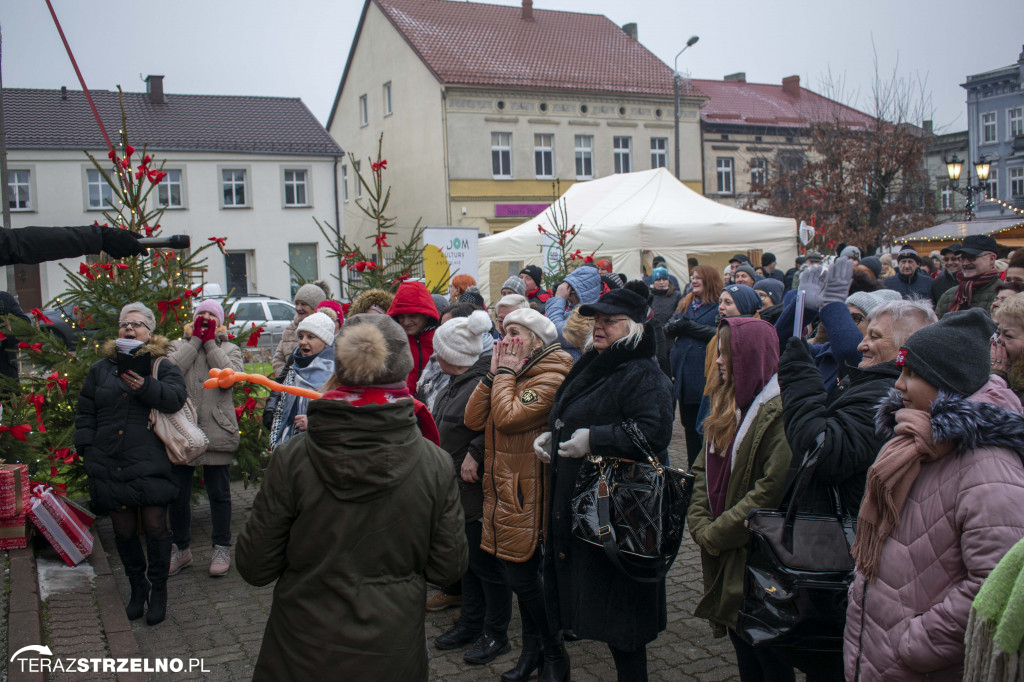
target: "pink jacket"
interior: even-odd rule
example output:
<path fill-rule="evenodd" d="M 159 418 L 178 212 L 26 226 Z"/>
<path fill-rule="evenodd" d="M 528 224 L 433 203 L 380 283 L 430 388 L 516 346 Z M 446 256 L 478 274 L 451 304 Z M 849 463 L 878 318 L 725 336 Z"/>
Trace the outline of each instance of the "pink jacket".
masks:
<path fill-rule="evenodd" d="M 993 376 L 979 392 L 967 399 L 941 394 L 932 407 L 931 423 L 934 441 L 957 441 L 957 450 L 944 458 L 923 465 L 900 514 L 900 522 L 884 544 L 877 579 L 869 585 L 859 573 L 850 589 L 844 651 L 846 680 L 961 680 L 965 630 L 971 604 L 983 581 L 1009 548 L 1024 536 L 1024 415 L 1020 415 L 1021 403 L 1000 378 Z M 878 431 L 891 436 L 895 411 L 903 406 L 896 389 L 879 407 Z"/>

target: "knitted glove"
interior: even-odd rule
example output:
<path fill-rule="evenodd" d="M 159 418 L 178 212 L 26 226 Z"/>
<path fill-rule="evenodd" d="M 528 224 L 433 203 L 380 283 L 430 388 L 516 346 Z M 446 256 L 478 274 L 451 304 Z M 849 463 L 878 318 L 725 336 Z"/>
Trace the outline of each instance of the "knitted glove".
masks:
<path fill-rule="evenodd" d="M 784 350 L 780 357 L 779 366 L 787 365 L 792 362 L 814 362 L 810 354 L 807 344 L 804 340 L 797 337 L 790 337 L 787 342 Z"/>
<path fill-rule="evenodd" d="M 844 302 L 849 295 L 849 289 L 852 281 L 853 263 L 849 258 L 844 257 L 839 259 L 829 267 L 825 277 L 822 305 L 833 302 Z"/>
<path fill-rule="evenodd" d="M 798 290 L 805 292 L 804 304 L 807 309 L 817 310 L 824 304 L 824 290 L 826 279 L 826 274 L 820 266 L 813 266 L 806 269 L 800 276 Z"/>
<path fill-rule="evenodd" d="M 147 253 L 146 249 L 139 244 L 137 235 L 126 229 L 107 227 L 101 227 L 102 250 L 114 258 L 121 258 Z"/>
<path fill-rule="evenodd" d="M 580 458 L 585 456 L 590 453 L 589 436 L 589 429 L 577 429 L 572 435 L 570 439 L 559 444 L 558 451 L 558 455 L 562 457 L 573 458 Z"/>
<path fill-rule="evenodd" d="M 548 431 L 545 431 L 538 436 L 533 442 L 533 446 L 534 452 L 538 459 L 544 463 L 549 464 L 551 460 L 549 452 L 552 434 Z"/>
<path fill-rule="evenodd" d="M 204 344 L 215 339 L 216 325 L 214 321 L 204 318 L 200 318 L 196 323 L 201 325 L 198 329 L 193 332 L 197 332 L 200 339 Z"/>

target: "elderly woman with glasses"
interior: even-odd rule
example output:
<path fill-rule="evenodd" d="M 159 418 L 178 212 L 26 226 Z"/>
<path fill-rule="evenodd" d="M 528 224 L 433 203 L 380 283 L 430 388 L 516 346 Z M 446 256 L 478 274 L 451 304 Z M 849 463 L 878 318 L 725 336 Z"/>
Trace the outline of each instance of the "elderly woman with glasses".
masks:
<path fill-rule="evenodd" d="M 544 561 L 544 585 L 551 622 L 556 630 L 570 631 L 578 637 L 606 642 L 613 656 L 619 680 L 647 680 L 646 646 L 666 627 L 665 581 L 639 582 L 615 568 L 602 549 L 572 536 L 572 501 L 575 481 L 586 455 L 635 460 L 644 460 L 622 425 L 628 419 L 634 420 L 658 458 L 664 461 L 672 433 L 673 404 L 671 383 L 655 361 L 655 344 L 646 299 L 630 289 L 615 289 L 603 295 L 597 302 L 579 307 L 582 315 L 595 318 L 592 345 L 571 370 L 556 395 L 548 424 L 549 428 L 533 442 L 537 457 L 550 464 L 550 501 Z M 569 679 L 569 660 L 562 649 L 557 656 L 546 651 L 541 681 Z"/>
<path fill-rule="evenodd" d="M 141 617 L 148 601 L 147 623 L 152 626 L 164 620 L 172 539 L 167 526 L 168 505 L 176 498 L 179 487 L 163 443 L 148 425 L 151 409 L 170 414 L 181 409 L 188 397 L 182 372 L 167 358 L 170 340 L 153 333 L 156 321 L 151 310 L 137 301 L 120 310 L 118 338 L 109 341 L 102 347 L 105 357 L 91 366 L 79 396 L 74 439 L 76 450 L 83 458 L 93 505 L 110 513 L 117 549 L 131 586 L 131 598 L 125 610 L 130 621 Z M 146 537 L 146 553 L 139 538 L 138 518 Z"/>

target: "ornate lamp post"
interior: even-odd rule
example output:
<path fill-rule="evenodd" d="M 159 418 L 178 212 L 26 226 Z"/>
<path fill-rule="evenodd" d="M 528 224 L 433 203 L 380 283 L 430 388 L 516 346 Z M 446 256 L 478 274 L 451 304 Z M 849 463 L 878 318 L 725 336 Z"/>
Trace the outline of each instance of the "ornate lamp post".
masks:
<path fill-rule="evenodd" d="M 680 180 L 680 148 L 679 133 L 680 113 L 679 90 L 680 76 L 678 70 L 678 60 L 681 54 L 687 49 L 698 42 L 699 36 L 693 35 L 687 41 L 684 47 L 675 57 L 674 66 L 674 169 L 676 178 Z"/>
<path fill-rule="evenodd" d="M 978 183 L 973 185 L 970 181 L 970 171 L 968 170 L 967 184 L 962 189 L 958 186 L 964 163 L 955 155 L 945 161 L 952 190 L 966 197 L 966 203 L 967 221 L 973 220 L 974 214 L 974 194 L 984 195 L 987 190 L 988 185 L 987 181 L 990 173 L 990 165 L 983 155 L 974 165 Z"/>

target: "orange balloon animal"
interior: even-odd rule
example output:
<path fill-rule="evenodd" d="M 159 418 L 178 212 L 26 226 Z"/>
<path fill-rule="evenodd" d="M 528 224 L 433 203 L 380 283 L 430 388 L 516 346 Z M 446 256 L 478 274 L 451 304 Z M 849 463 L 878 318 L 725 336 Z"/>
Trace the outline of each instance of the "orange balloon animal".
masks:
<path fill-rule="evenodd" d="M 204 382 L 204 388 L 210 389 L 221 388 L 229 388 L 239 382 L 249 382 L 265 386 L 274 391 L 284 392 L 311 399 L 320 399 L 322 394 L 310 389 L 293 386 L 285 386 L 259 374 L 248 374 L 235 371 L 229 368 L 223 369 L 209 369 L 210 378 Z"/>

